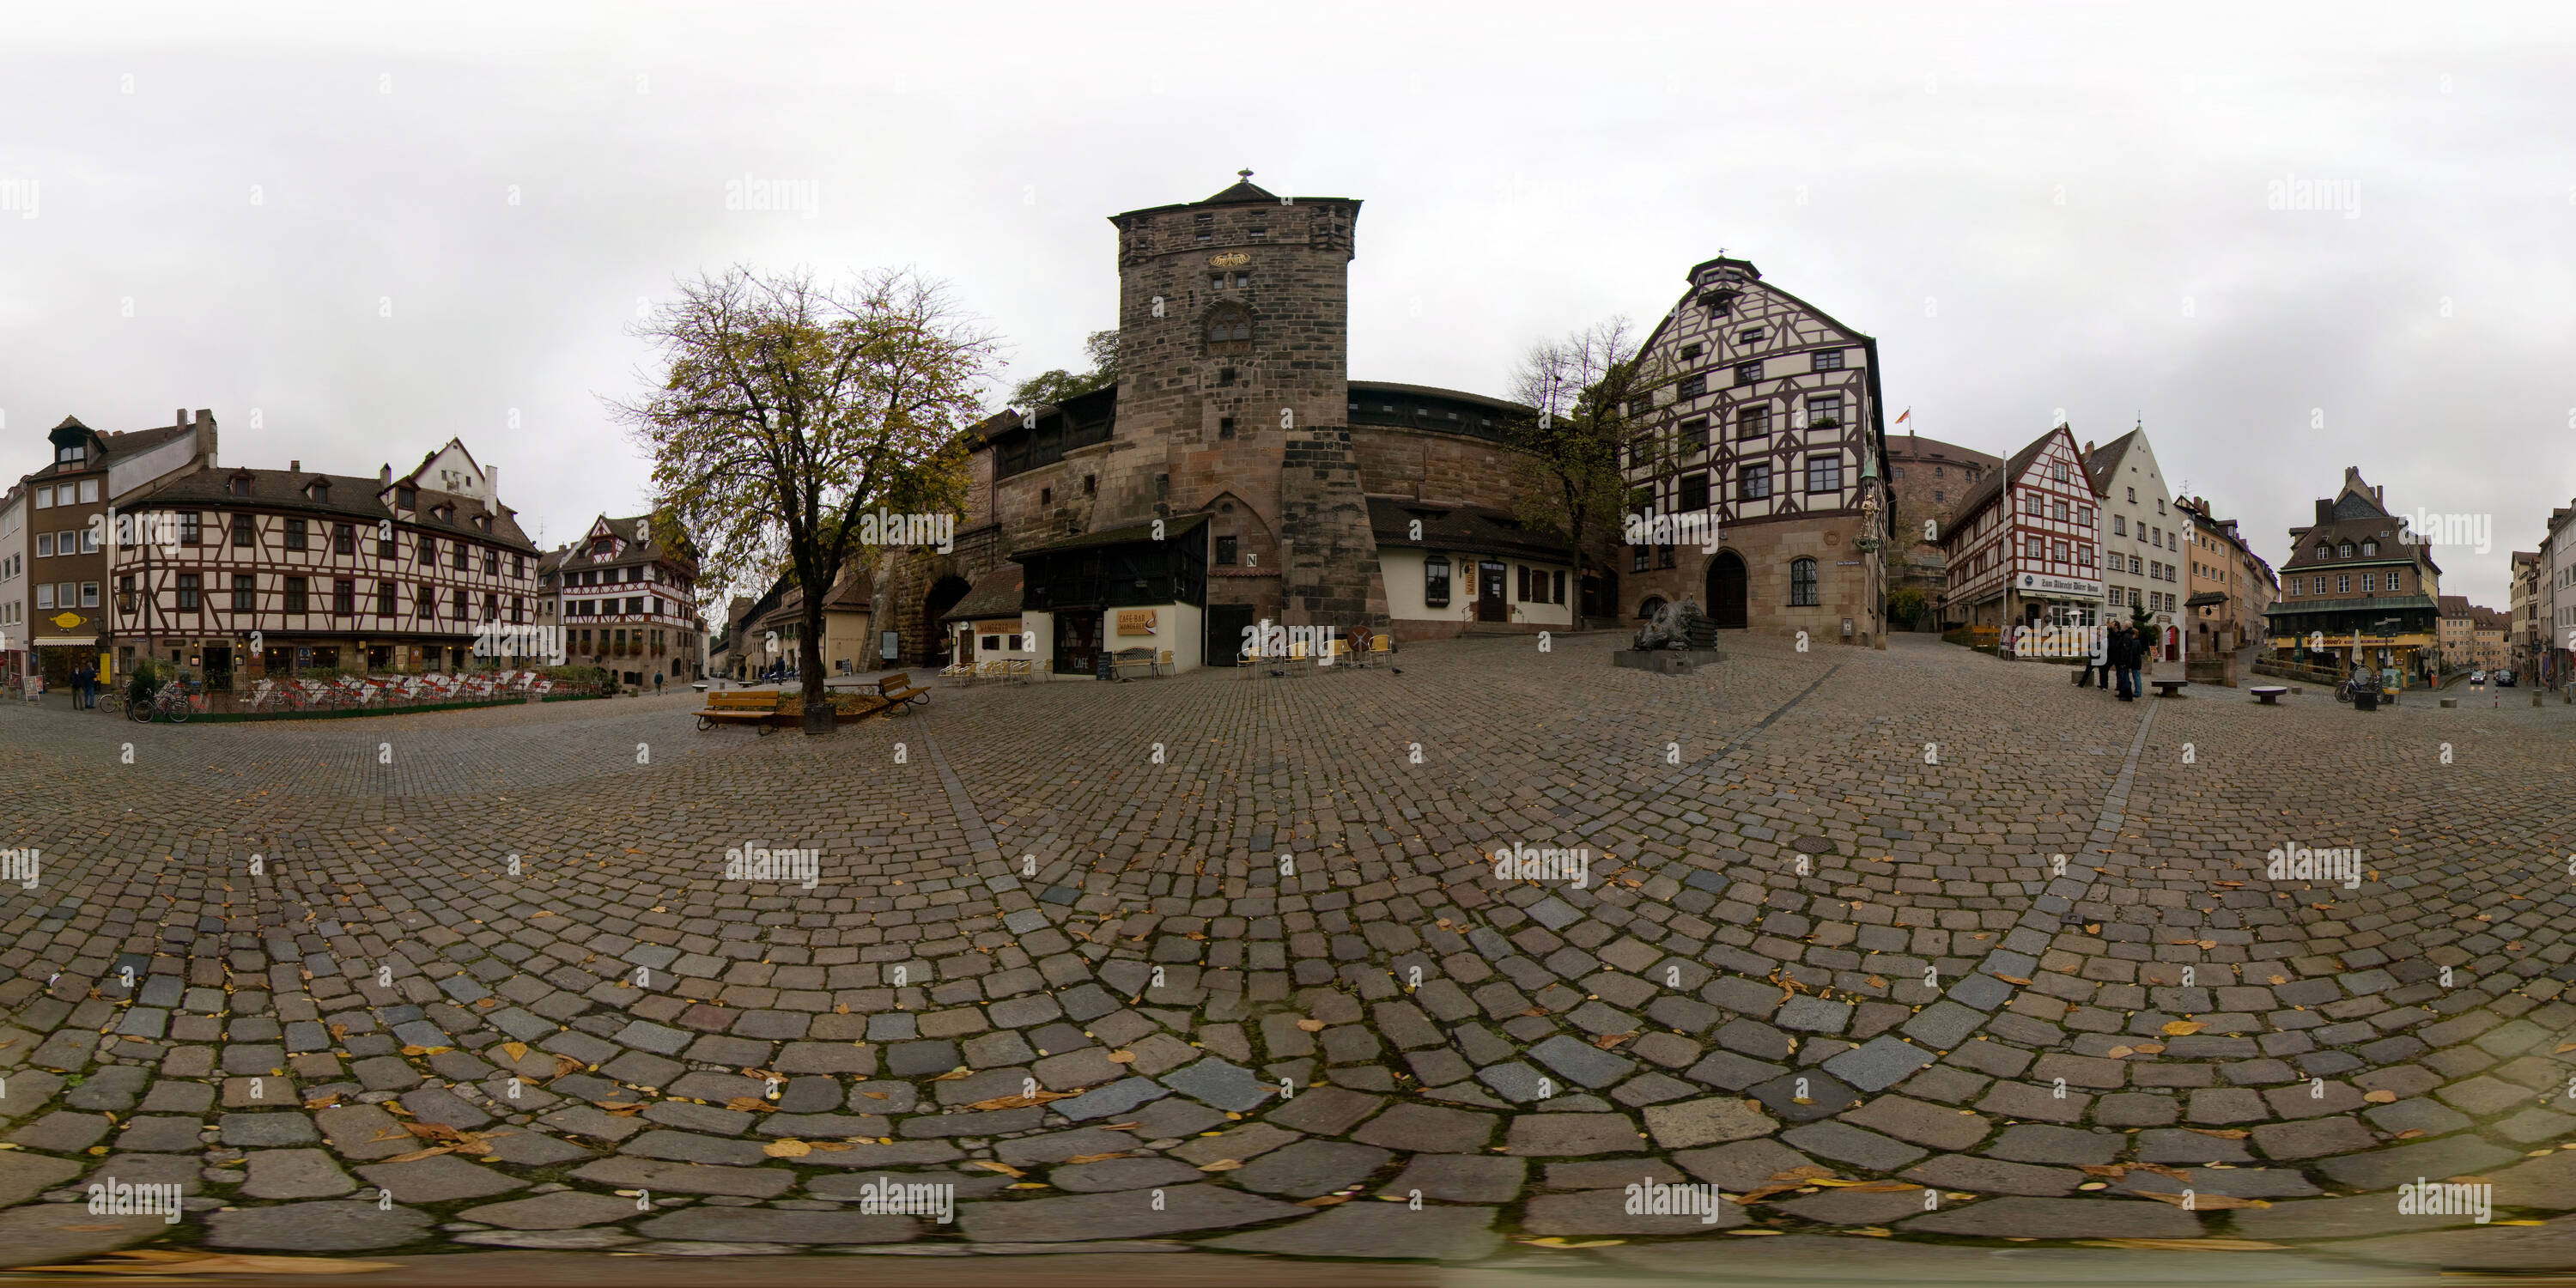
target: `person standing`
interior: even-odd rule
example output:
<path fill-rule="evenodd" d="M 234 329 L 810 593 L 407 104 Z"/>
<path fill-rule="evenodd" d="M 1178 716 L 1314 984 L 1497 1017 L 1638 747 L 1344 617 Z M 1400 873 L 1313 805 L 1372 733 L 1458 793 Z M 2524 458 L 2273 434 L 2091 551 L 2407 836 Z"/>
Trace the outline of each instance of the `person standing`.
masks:
<path fill-rule="evenodd" d="M 661 670 L 657 669 L 654 678 L 654 685 L 657 696 L 661 695 L 663 688 L 665 676 Z"/>
<path fill-rule="evenodd" d="M 91 664 L 84 662 L 76 669 L 73 677 L 76 709 L 92 709 L 95 704 L 94 690 L 96 673 Z"/>
<path fill-rule="evenodd" d="M 2128 702 L 2133 700 L 2132 679 L 2132 665 L 2135 634 L 2131 628 L 2124 624 L 2116 628 L 2110 651 L 2110 661 L 2118 677 L 2117 692 L 2118 700 Z"/>

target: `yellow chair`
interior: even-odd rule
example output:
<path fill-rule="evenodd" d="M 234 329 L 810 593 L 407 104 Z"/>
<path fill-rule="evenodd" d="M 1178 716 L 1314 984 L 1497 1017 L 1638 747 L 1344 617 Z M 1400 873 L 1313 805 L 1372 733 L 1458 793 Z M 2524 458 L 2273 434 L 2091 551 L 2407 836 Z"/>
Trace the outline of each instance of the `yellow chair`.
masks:
<path fill-rule="evenodd" d="M 1176 670 L 1173 651 L 1169 649 L 1160 651 L 1159 660 L 1159 666 L 1164 675 L 1174 674 Z"/>

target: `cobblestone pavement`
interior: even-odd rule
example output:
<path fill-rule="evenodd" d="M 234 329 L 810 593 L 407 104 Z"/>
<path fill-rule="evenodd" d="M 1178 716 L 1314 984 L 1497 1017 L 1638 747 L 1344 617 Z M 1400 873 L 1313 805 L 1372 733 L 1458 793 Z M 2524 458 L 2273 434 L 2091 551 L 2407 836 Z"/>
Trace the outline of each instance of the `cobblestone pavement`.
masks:
<path fill-rule="evenodd" d="M 0 887 L 0 1262 L 63 1261 L 138 1241 L 271 1253 L 603 1248 L 625 1253 L 1194 1251 L 1667 1268 L 1778 1235 L 1771 1259 L 1820 1243 L 2231 1239 L 2430 1266 L 2576 1266 L 2576 943 L 2575 711 L 2415 701 L 2364 716 L 2314 691 L 2265 708 L 2230 690 L 2126 705 L 2043 669 L 1907 637 L 1885 652 L 1732 641 L 1727 662 L 1679 679 L 1610 668 L 1593 636 L 1417 646 L 1392 670 L 941 691 L 929 709 L 817 739 L 694 732 L 690 696 L 274 725 L 140 726 L 83 712 L 0 707 L 0 848 L 38 850 L 34 888 Z M 2399 1184 L 2468 1176 L 2492 1183 L 2493 1217 L 2400 1214 Z M 182 1185 L 185 1219 L 91 1213 L 88 1185 Z M 727 850 L 815 851 L 815 884 L 727 879 Z M 1581 851 L 1584 879 L 1497 880 L 1493 852 Z M 2356 853 L 2355 881 L 2266 877 L 2269 850 Z M 1630 1185 L 1718 1187 L 1713 1213 L 1631 1213 Z M 878 1208 L 886 1184 L 953 1186 L 953 1220 Z"/>

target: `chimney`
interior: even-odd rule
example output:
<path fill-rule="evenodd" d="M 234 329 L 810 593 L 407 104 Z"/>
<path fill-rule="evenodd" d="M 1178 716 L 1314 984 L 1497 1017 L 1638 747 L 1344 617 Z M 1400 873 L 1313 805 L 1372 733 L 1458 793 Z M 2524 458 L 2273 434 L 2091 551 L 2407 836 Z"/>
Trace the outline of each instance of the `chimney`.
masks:
<path fill-rule="evenodd" d="M 186 408 L 174 409 L 174 426 L 184 428 L 190 424 Z"/>
<path fill-rule="evenodd" d="M 2095 451 L 2095 444 L 2092 440 L 2088 440 L 2085 445 L 2084 450 L 2084 454 L 2088 457 L 2092 455 Z"/>
<path fill-rule="evenodd" d="M 380 486 L 391 486 L 392 480 L 389 463 L 380 465 Z"/>
<path fill-rule="evenodd" d="M 291 459 L 290 464 L 290 473 L 301 473 L 301 468 L 300 459 Z"/>
<path fill-rule="evenodd" d="M 497 511 L 499 506 L 497 488 L 497 467 L 486 465 L 484 481 L 486 494 L 492 507 Z"/>

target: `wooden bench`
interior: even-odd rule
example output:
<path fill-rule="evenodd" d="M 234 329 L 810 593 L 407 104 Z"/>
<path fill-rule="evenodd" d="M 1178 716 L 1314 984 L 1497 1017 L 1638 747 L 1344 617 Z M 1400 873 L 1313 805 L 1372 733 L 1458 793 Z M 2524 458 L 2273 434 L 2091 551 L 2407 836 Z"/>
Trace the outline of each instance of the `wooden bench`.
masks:
<path fill-rule="evenodd" d="M 909 671 L 883 677 L 877 684 L 877 693 L 886 708 L 914 705 L 927 705 L 930 700 L 930 692 L 914 685 Z"/>
<path fill-rule="evenodd" d="M 708 731 L 726 723 L 755 723 L 763 737 L 774 731 L 780 713 L 801 709 L 790 704 L 797 702 L 796 696 L 784 691 L 729 691 L 708 694 L 708 707 L 696 712 L 699 731 Z"/>
<path fill-rule="evenodd" d="M 1112 673 L 1122 679 L 1126 678 L 1124 672 L 1130 668 L 1140 668 L 1149 676 L 1158 673 L 1155 651 L 1149 648 L 1136 647 L 1116 651 L 1113 658 Z"/>
<path fill-rule="evenodd" d="M 2277 699 L 2288 691 L 2287 686 L 2253 686 L 2250 691 L 2262 705 L 2277 705 Z"/>
<path fill-rule="evenodd" d="M 2159 697 L 2168 698 L 2175 696 L 2178 690 L 2191 682 L 2187 680 L 2169 680 L 2159 679 L 2148 681 L 2159 689 Z"/>

